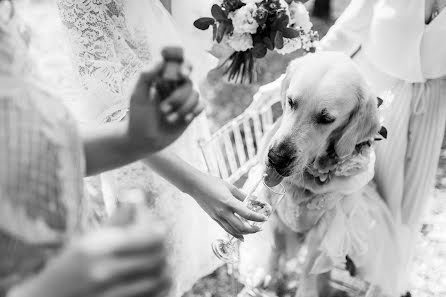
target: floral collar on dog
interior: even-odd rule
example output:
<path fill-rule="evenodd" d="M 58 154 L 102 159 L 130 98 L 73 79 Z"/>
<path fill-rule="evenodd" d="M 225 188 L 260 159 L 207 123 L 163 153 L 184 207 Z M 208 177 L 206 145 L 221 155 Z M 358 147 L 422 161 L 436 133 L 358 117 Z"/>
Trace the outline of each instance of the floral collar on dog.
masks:
<path fill-rule="evenodd" d="M 360 143 L 356 145 L 355 149 L 352 154 L 346 157 L 342 158 L 337 157 L 335 152 L 332 152 L 334 158 L 338 158 L 339 160 L 333 169 L 328 170 L 330 171 L 325 171 L 317 169 L 313 166 L 308 167 L 307 172 L 315 178 L 319 179 L 321 183 L 325 183 L 330 180 L 334 176 L 353 176 L 366 169 L 370 160 L 370 155 L 374 143 L 382 140 L 387 138 L 387 129 L 382 125 L 377 134 L 374 138 Z M 378 105 L 378 109 L 383 104 L 383 99 L 377 97 Z"/>

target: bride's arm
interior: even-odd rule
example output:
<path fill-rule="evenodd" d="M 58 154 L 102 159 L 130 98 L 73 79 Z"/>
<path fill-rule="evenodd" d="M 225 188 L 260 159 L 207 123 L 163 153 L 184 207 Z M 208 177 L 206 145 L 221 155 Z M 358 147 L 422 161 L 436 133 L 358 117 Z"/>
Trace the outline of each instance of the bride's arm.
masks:
<path fill-rule="evenodd" d="M 162 150 L 173 142 L 181 135 L 191 122 L 205 108 L 199 98 L 198 93 L 194 90 L 191 82 L 186 83 L 177 89 L 167 98 L 160 103 L 158 97 L 152 87 L 159 76 L 162 67 L 158 66 L 149 72 L 142 73 L 134 89 L 130 102 L 129 118 L 124 121 L 94 126 L 90 125 L 81 127 L 81 132 L 86 160 L 87 175 L 93 175 L 125 165 L 145 157 L 149 154 Z M 176 121 L 169 121 L 171 115 L 175 115 Z M 171 108 L 166 109 L 167 105 Z"/>
<path fill-rule="evenodd" d="M 135 141 L 129 140 L 127 122 L 120 122 L 96 127 L 85 127 L 83 134 L 84 145 L 86 154 L 87 173 L 91 175 L 122 166 L 145 157 L 145 163 L 182 191 L 192 196 L 204 211 L 224 229 L 235 237 L 242 239 L 244 234 L 258 232 L 259 228 L 253 227 L 239 219 L 235 214 L 252 221 L 266 221 L 265 217 L 246 208 L 242 202 L 246 196 L 235 187 L 217 178 L 204 173 L 190 165 L 176 155 L 165 150 L 157 152 L 166 146 L 166 136 L 161 140 L 151 139 L 140 141 L 135 145 Z M 149 153 L 156 153 L 150 156 L 146 157 Z"/>
<path fill-rule="evenodd" d="M 251 226 L 238 218 L 235 214 L 252 221 L 266 221 L 265 217 L 247 209 L 242 202 L 246 196 L 236 188 L 220 179 L 204 173 L 198 170 L 167 149 L 145 159 L 144 162 L 178 188 L 193 197 L 203 210 L 223 228 L 229 233 L 238 238 L 242 238 L 244 234 L 258 232 L 259 228 Z"/>
<path fill-rule="evenodd" d="M 83 142 L 86 161 L 86 176 L 96 175 L 102 172 L 118 168 L 143 158 L 150 154 L 158 151 L 163 148 L 155 139 L 149 140 L 145 143 L 141 142 L 137 145 L 132 145 L 127 133 L 128 129 L 128 121 L 123 121 L 95 126 L 90 125 L 81 127 L 81 134 Z"/>

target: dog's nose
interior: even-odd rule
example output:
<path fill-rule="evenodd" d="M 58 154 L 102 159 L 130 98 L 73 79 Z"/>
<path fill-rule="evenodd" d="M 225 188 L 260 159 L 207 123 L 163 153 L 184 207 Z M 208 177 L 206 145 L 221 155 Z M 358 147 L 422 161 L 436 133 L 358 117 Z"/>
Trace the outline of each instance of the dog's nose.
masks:
<path fill-rule="evenodd" d="M 268 153 L 268 160 L 270 164 L 271 165 L 276 168 L 281 169 L 288 167 L 292 160 L 289 156 L 288 154 L 281 153 L 274 150 L 275 149 L 270 149 Z"/>

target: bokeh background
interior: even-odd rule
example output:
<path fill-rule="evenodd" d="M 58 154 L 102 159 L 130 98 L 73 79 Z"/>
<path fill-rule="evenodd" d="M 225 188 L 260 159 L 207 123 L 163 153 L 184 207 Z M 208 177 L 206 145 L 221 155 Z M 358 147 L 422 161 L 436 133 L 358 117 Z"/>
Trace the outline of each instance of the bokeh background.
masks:
<path fill-rule="evenodd" d="M 446 141 L 444 141 L 436 182 L 436 186 L 429 212 L 424 219 L 424 225 L 420 231 L 421 237 L 418 243 L 412 282 L 412 297 L 446 297 Z M 43 74 L 47 82 L 55 86 L 62 87 L 74 79 L 67 56 L 56 54 L 65 50 L 63 41 L 54 38 L 61 30 L 55 5 L 52 0 L 17 0 L 19 11 L 27 21 L 31 29 L 31 35 L 32 53 L 36 59 L 38 68 Z M 209 76 L 208 85 L 203 95 L 209 100 L 208 115 L 214 131 L 224 124 L 244 111 L 251 101 L 252 97 L 261 85 L 272 81 L 282 74 L 290 60 L 295 58 L 300 54 L 293 54 L 284 56 L 274 53 L 269 53 L 264 60 L 258 62 L 258 83 L 240 86 L 226 83 L 220 70 L 212 71 Z M 240 287 L 236 288 L 232 279 L 227 277 L 226 268 L 202 280 L 191 292 L 187 293 L 187 297 L 203 296 L 210 297 L 223 297 L 232 296 Z M 327 15 L 323 9 L 314 11 L 320 17 L 312 16 L 314 27 L 322 37 L 351 0 L 331 0 L 331 11 Z M 313 12 L 314 0 L 307 2 L 309 10 Z"/>

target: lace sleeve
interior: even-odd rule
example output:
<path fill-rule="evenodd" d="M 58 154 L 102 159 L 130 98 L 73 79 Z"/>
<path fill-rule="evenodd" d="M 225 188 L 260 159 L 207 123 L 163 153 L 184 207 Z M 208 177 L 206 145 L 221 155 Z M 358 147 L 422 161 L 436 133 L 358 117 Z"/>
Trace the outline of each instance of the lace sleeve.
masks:
<path fill-rule="evenodd" d="M 81 82 L 96 102 L 88 102 L 99 107 L 108 117 L 107 121 L 112 120 L 115 115 L 127 105 L 126 95 L 128 84 L 135 75 L 140 72 L 143 66 L 151 60 L 150 48 L 147 39 L 138 37 L 136 32 L 130 32 L 127 25 L 123 6 L 121 2 L 112 0 L 100 1 L 88 0 L 82 1 L 58 0 L 58 6 L 62 22 L 66 29 L 72 46 L 74 65 L 80 76 Z"/>

